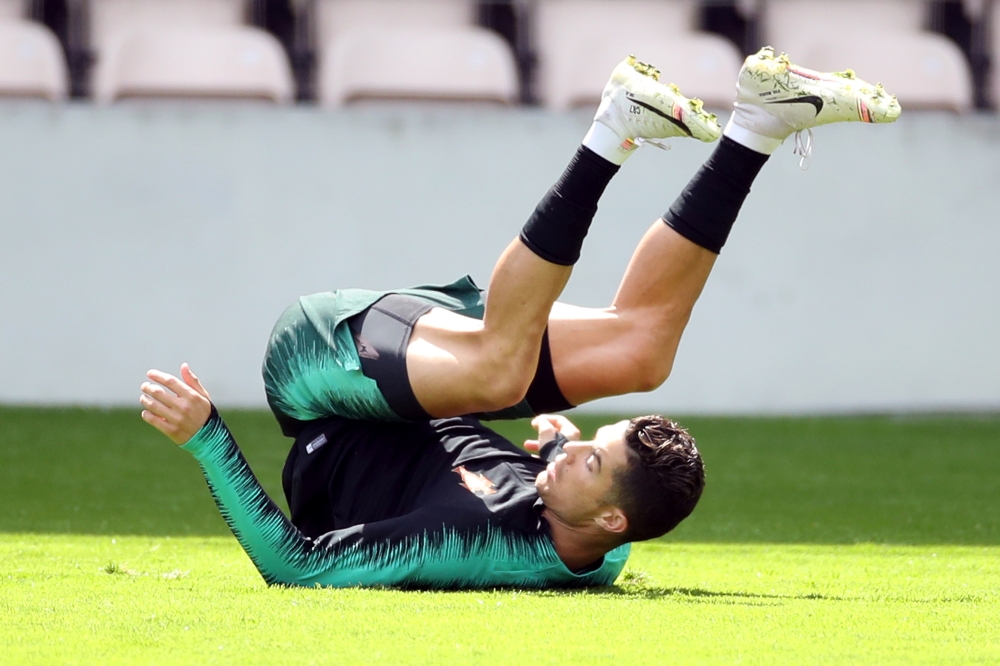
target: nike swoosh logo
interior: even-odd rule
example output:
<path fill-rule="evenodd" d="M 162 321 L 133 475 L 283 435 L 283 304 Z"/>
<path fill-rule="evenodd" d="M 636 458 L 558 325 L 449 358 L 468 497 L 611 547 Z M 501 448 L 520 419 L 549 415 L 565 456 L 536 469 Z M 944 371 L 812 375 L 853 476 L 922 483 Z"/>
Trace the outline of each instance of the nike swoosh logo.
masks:
<path fill-rule="evenodd" d="M 824 101 L 819 96 L 813 95 L 799 97 L 777 101 L 770 101 L 765 103 L 770 104 L 784 104 L 807 103 L 813 105 L 816 110 L 816 115 L 817 117 L 824 107 Z"/>
<path fill-rule="evenodd" d="M 668 114 L 665 113 L 658 109 L 635 98 L 631 94 L 626 93 L 626 99 L 654 113 L 667 120 L 679 128 L 688 136 L 692 136 L 690 129 L 681 121 Z"/>
<path fill-rule="evenodd" d="M 377 350 L 368 345 L 360 336 L 355 336 L 355 343 L 358 354 L 360 358 L 372 360 L 379 360 L 379 354 Z"/>

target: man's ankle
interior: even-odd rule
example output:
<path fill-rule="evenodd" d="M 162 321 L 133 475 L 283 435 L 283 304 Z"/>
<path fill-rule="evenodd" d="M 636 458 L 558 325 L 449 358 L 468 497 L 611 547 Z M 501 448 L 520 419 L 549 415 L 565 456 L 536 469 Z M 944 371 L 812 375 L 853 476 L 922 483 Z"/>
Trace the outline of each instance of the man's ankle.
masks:
<path fill-rule="evenodd" d="M 581 144 L 610 163 L 620 166 L 634 151 L 639 146 L 630 139 L 623 139 L 612 129 L 600 122 L 594 121 Z"/>
<path fill-rule="evenodd" d="M 748 128 L 736 122 L 736 111 L 727 123 L 723 131 L 723 136 L 753 151 L 766 155 L 773 154 L 782 144 L 784 139 L 766 135 Z"/>

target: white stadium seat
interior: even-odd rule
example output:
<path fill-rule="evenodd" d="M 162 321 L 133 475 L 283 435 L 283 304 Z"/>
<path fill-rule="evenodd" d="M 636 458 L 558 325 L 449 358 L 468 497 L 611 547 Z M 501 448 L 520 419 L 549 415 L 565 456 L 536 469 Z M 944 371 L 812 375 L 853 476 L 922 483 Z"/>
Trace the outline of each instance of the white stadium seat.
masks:
<path fill-rule="evenodd" d="M 287 57 L 276 39 L 264 31 L 248 27 L 223 27 L 219 28 L 172 28 L 139 30 L 115 41 L 103 55 L 95 77 L 95 99 L 104 103 L 129 98 L 165 97 L 263 100 L 280 103 L 289 103 L 293 96 L 293 83 Z"/>
<path fill-rule="evenodd" d="M 66 98 L 68 90 L 67 66 L 62 50 L 54 34 L 43 25 L 29 21 L 13 20 L 0 20 L 0 96 L 31 97 L 59 101 Z"/>
<path fill-rule="evenodd" d="M 26 17 L 24 0 L 0 0 L 0 20 L 9 20 L 22 19 Z"/>
<path fill-rule="evenodd" d="M 518 80 L 513 56 L 507 44 L 497 35 L 487 30 L 470 26 L 450 28 L 361 28 L 339 34 L 323 52 L 319 78 L 320 99 L 325 106 L 337 106 L 364 99 L 419 99 L 481 101 L 509 104 L 517 100 Z"/>
<path fill-rule="evenodd" d="M 897 95 L 904 109 L 944 109 L 962 112 L 971 109 L 973 101 L 972 77 L 968 63 L 958 46 L 946 38 L 923 30 L 925 4 L 907 0 L 840 0 L 833 2 L 814 0 L 768 0 L 764 21 L 765 40 L 803 66 L 823 71 L 853 69 L 859 77 L 872 83 L 881 82 L 889 92 Z"/>
<path fill-rule="evenodd" d="M 318 44 L 325 47 L 338 33 L 372 27 L 384 28 L 389 27 L 430 28 L 463 27 L 474 25 L 474 2 L 470 0 L 316 0 L 316 36 Z"/>
<path fill-rule="evenodd" d="M 990 28 L 990 55 L 992 65 L 990 69 L 990 79 L 987 83 L 988 88 L 987 92 L 996 108 L 1000 108 L 1000 11 L 994 8 L 991 16 L 992 20 Z"/>
<path fill-rule="evenodd" d="M 130 33 L 145 29 L 158 29 L 172 27 L 192 27 L 199 28 L 237 26 L 245 23 L 246 0 L 89 0 L 89 29 L 91 45 L 100 53 L 105 46 Z"/>
<path fill-rule="evenodd" d="M 266 82 L 275 76 L 270 70 L 277 66 L 267 64 L 274 60 L 272 43 L 263 44 L 262 35 L 248 33 L 245 26 L 246 0 L 89 0 L 89 35 L 96 62 L 91 71 L 93 95 L 100 101 L 139 96 L 258 97 L 272 99 L 276 96 L 275 84 Z M 231 75 L 236 77 L 232 82 L 225 79 Z"/>
<path fill-rule="evenodd" d="M 697 3 L 687 0 L 539 0 L 535 20 L 539 65 L 536 93 L 546 107 L 560 110 L 574 107 L 595 105 L 610 73 L 616 64 L 630 54 L 661 69 L 661 81 L 676 83 L 687 97 L 701 97 L 708 106 L 728 107 L 734 99 L 736 78 L 743 58 L 737 49 L 725 38 L 694 30 Z"/>
<path fill-rule="evenodd" d="M 319 97 L 324 105 L 334 107 L 355 101 L 376 99 L 472 101 L 508 104 L 515 102 L 518 94 L 518 80 L 514 55 L 506 42 L 493 32 L 476 26 L 474 22 L 475 3 L 470 0 L 319 0 L 317 7 L 317 33 L 321 51 L 318 79 Z"/>
<path fill-rule="evenodd" d="M 912 0 L 839 0 L 832 2 L 825 0 L 767 0 L 763 16 L 767 40 L 791 39 L 795 45 L 806 42 L 818 34 L 826 36 L 832 35 L 834 30 L 846 30 L 845 41 L 849 43 L 851 34 L 875 34 L 887 31 L 917 33 L 923 31 L 926 14 L 926 2 Z M 776 43 L 775 48 L 785 48 Z"/>

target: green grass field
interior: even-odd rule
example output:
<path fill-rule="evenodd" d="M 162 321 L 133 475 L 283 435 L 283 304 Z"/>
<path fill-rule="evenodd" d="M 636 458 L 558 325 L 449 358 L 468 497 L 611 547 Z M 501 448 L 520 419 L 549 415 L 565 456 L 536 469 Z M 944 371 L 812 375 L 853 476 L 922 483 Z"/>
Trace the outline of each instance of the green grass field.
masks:
<path fill-rule="evenodd" d="M 141 663 L 610 663 L 999 663 L 1000 648 L 1000 417 L 745 419 L 684 419 L 699 441 L 709 472 L 705 497 L 693 517 L 665 539 L 638 546 L 617 586 L 583 592 L 419 592 L 266 588 L 219 517 L 193 460 L 139 420 L 136 411 L 0 408 L 0 664 Z M 267 413 L 223 412 L 257 474 L 274 497 L 280 498 L 279 471 L 287 448 Z M 503 426 L 515 441 L 529 434 L 524 423 Z M 591 433 L 597 421 L 580 417 L 585 433 Z"/>

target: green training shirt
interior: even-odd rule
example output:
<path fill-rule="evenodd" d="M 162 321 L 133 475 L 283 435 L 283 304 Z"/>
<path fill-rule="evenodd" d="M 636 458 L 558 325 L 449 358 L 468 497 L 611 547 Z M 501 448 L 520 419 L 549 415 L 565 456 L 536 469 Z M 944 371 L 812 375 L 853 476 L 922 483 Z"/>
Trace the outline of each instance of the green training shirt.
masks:
<path fill-rule="evenodd" d="M 208 423 L 183 447 L 198 459 L 220 512 L 267 583 L 304 586 L 389 586 L 454 589 L 506 587 L 579 587 L 611 584 L 622 570 L 631 548 L 627 544 L 611 551 L 584 571 L 570 571 L 557 556 L 534 481 L 548 461 L 530 455 L 470 417 L 441 419 L 420 423 L 377 423 L 335 418 L 318 421 L 296 438 L 283 479 L 293 519 L 288 519 L 266 495 L 247 464 L 226 425 L 214 409 Z"/>

